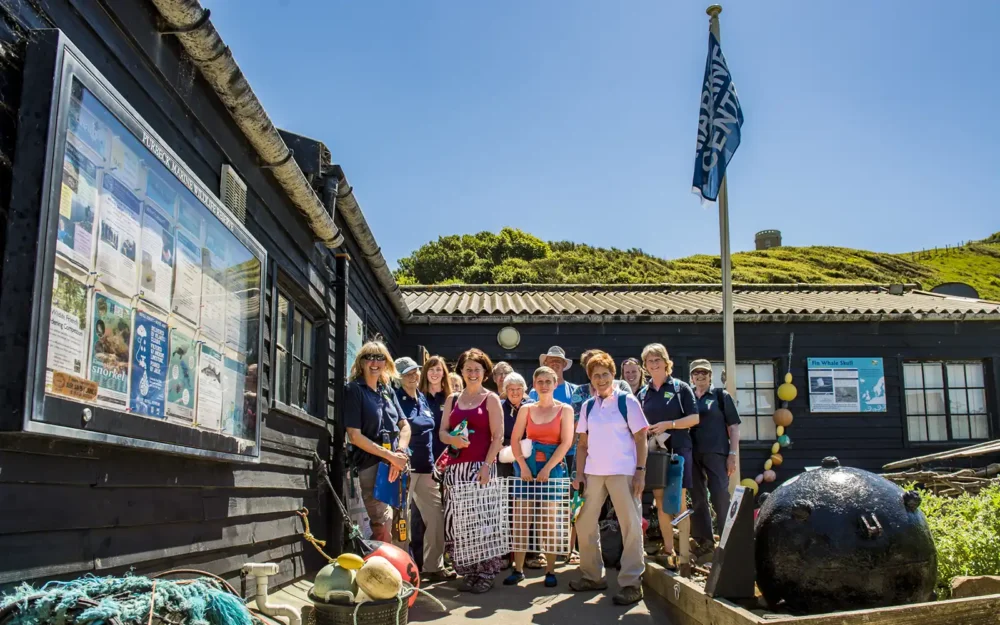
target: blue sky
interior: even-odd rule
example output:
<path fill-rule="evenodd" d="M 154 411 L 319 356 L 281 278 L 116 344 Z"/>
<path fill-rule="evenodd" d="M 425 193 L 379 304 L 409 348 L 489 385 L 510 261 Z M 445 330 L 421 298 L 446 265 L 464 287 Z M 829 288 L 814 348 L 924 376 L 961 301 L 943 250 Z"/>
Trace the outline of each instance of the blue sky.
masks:
<path fill-rule="evenodd" d="M 561 0 L 497 2 L 463 1 L 204 0 L 213 20 L 277 125 L 324 141 L 345 170 L 384 253 L 391 263 L 439 235 L 518 227 L 543 238 L 643 250 L 667 258 L 719 251 L 717 211 L 704 208 L 690 192 L 700 88 L 707 50 L 707 2 Z M 787 245 L 837 245 L 897 253 L 980 238 L 1000 229 L 999 125 L 997 121 L 1000 3 L 878 2 L 740 0 L 723 5 L 721 40 L 745 113 L 741 144 L 729 168 L 732 250 L 751 250 L 756 230 L 779 228 Z"/>

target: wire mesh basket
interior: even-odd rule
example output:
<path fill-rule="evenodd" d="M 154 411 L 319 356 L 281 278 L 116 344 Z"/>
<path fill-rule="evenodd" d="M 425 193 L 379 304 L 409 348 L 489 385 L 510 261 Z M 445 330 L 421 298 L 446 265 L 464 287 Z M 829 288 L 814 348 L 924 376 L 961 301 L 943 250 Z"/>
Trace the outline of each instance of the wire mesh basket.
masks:
<path fill-rule="evenodd" d="M 359 604 L 340 604 L 324 603 L 314 600 L 312 605 L 303 609 L 303 625 L 408 625 L 408 600 L 416 590 L 409 584 L 405 582 L 403 590 L 397 598 L 384 600 L 374 600 Z"/>
<path fill-rule="evenodd" d="M 511 519 L 510 539 L 511 551 L 520 552 L 542 552 L 555 555 L 568 555 L 571 550 L 571 480 L 567 478 L 550 479 L 544 482 L 526 481 L 519 478 L 503 478 L 504 488 L 507 494 L 505 499 L 510 510 L 509 515 Z"/>
<path fill-rule="evenodd" d="M 485 487 L 477 481 L 462 482 L 449 486 L 448 495 L 451 499 L 451 508 L 453 512 L 453 548 L 452 559 L 457 566 L 471 565 L 510 553 L 510 528 L 508 494 L 505 482 L 502 478 L 494 478 Z"/>

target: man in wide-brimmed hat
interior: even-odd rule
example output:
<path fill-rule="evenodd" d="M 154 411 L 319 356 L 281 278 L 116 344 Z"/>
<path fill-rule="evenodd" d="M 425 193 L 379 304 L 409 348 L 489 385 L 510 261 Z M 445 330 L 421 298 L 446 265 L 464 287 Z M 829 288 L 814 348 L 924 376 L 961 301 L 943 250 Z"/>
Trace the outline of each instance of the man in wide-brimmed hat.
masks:
<path fill-rule="evenodd" d="M 557 383 L 554 392 L 554 400 L 568 404 L 571 404 L 573 394 L 576 389 L 575 385 L 564 380 L 563 372 L 569 369 L 573 364 L 572 360 L 567 358 L 565 350 L 558 346 L 551 346 L 547 352 L 540 355 L 539 361 L 540 366 L 546 366 L 551 368 L 556 373 Z M 529 396 L 536 402 L 538 398 L 536 393 L 533 389 Z"/>

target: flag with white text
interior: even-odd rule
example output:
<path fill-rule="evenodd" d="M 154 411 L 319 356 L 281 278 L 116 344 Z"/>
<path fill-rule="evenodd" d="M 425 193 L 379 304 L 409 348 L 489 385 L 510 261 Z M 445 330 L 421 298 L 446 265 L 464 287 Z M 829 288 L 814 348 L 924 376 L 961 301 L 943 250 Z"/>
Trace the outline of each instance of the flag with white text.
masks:
<path fill-rule="evenodd" d="M 710 31 L 709 36 L 709 49 L 701 95 L 696 155 L 692 191 L 701 196 L 703 201 L 716 201 L 727 166 L 740 143 L 741 129 L 744 119 L 736 90 L 718 39 Z"/>

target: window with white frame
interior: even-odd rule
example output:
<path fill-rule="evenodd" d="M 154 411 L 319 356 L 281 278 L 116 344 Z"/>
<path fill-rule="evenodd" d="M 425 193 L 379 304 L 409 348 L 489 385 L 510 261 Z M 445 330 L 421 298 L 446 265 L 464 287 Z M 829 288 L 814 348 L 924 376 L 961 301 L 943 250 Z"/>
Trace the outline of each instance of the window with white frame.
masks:
<path fill-rule="evenodd" d="M 307 412 L 311 410 L 314 332 L 313 323 L 293 300 L 280 291 L 277 296 L 277 319 L 275 337 L 275 373 L 274 392 L 275 399 L 280 402 Z"/>
<path fill-rule="evenodd" d="M 953 361 L 949 362 L 904 362 L 904 384 L 908 439 L 913 442 L 989 439 L 989 432 L 986 402 L 984 366 L 982 362 Z"/>
<path fill-rule="evenodd" d="M 769 441 L 777 438 L 773 416 L 776 407 L 774 362 L 737 362 L 736 367 L 736 404 L 741 417 L 740 438 L 746 441 Z M 713 381 L 716 386 L 723 386 L 724 362 L 713 362 Z"/>

